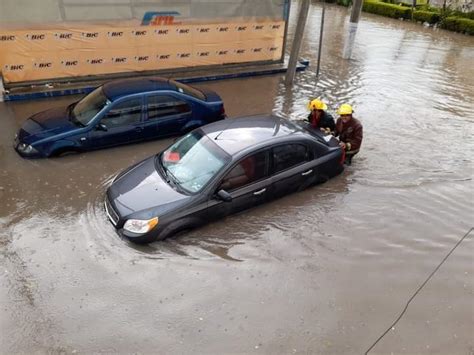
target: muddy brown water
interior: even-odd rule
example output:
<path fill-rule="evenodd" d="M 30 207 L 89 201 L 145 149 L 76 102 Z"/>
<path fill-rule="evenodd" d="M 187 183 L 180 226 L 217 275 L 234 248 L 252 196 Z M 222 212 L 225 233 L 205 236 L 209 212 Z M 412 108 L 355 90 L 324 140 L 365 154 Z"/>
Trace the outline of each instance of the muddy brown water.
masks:
<path fill-rule="evenodd" d="M 222 94 L 230 117 L 271 111 L 293 119 L 305 116 L 307 98 L 321 96 L 333 110 L 339 103 L 351 102 L 364 125 L 365 136 L 361 153 L 342 175 L 324 184 L 162 242 L 139 248 L 117 237 L 102 208 L 104 190 L 118 171 L 167 147 L 169 139 L 47 160 L 23 160 L 11 149 L 13 134 L 31 113 L 72 102 L 75 97 L 0 104 L 0 353 L 166 353 L 349 354 L 364 353 L 399 315 L 409 298 L 474 222 L 473 190 L 474 38 L 416 25 L 363 14 L 351 62 L 340 59 L 348 11 L 331 5 L 327 12 L 322 74 L 317 83 L 315 73 L 321 7 L 312 4 L 302 55 L 312 61 L 309 69 L 297 75 L 295 86 L 285 89 L 280 75 L 204 84 Z M 374 348 L 371 353 L 426 354 L 473 354 L 474 315 L 473 238 L 471 234 L 454 252 L 412 302 L 399 322 Z"/>

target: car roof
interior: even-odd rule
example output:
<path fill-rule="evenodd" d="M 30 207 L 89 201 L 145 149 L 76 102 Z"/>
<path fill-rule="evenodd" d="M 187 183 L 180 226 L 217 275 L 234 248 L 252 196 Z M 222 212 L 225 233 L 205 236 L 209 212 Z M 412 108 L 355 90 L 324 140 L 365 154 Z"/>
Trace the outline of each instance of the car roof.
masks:
<path fill-rule="evenodd" d="M 201 130 L 220 147 L 230 155 L 234 155 L 239 152 L 256 145 L 272 140 L 279 140 L 288 137 L 309 137 L 311 140 L 311 135 L 302 127 L 284 118 L 272 115 L 257 115 L 223 120 L 201 127 Z"/>
<path fill-rule="evenodd" d="M 103 90 L 105 94 L 109 99 L 109 100 L 113 101 L 121 97 L 143 92 L 155 91 L 164 90 L 168 90 L 177 91 L 177 87 L 169 79 L 157 77 L 153 77 L 149 78 L 138 78 L 114 80 L 103 85 Z"/>

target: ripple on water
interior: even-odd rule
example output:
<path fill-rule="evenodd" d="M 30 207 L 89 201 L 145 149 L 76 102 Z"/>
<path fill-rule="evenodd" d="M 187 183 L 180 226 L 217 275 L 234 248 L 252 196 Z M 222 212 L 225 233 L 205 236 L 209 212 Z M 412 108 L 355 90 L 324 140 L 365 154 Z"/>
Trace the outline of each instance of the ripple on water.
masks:
<path fill-rule="evenodd" d="M 137 245 L 118 235 L 107 217 L 104 206 L 105 191 L 112 182 L 115 176 L 106 176 L 94 189 L 89 198 L 86 209 L 79 217 L 79 225 L 88 245 L 92 246 L 95 253 L 101 257 L 105 255 L 115 258 L 120 258 L 130 261 L 137 262 L 141 260 L 161 260 L 173 258 L 207 259 L 216 257 L 231 261 L 240 261 L 229 255 L 229 251 L 232 247 L 241 243 L 239 232 L 234 230 L 231 234 L 224 232 L 220 234 L 213 233 L 212 228 L 203 228 L 148 245 Z M 222 234 L 229 238 L 221 238 Z"/>

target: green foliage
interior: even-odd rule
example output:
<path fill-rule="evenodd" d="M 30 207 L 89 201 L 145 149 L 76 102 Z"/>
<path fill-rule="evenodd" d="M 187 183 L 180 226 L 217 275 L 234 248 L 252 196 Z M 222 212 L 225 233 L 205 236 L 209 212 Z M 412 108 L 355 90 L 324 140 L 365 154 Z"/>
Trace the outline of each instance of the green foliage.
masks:
<path fill-rule="evenodd" d="M 389 17 L 398 19 L 399 18 L 407 19 L 411 19 L 411 9 L 408 7 L 393 4 L 385 3 L 375 0 L 366 0 L 363 5 L 363 11 Z"/>
<path fill-rule="evenodd" d="M 441 27 L 445 29 L 457 32 L 464 33 L 471 35 L 474 35 L 474 20 L 467 18 L 458 17 L 454 16 L 450 16 L 445 18 L 441 21 Z"/>
<path fill-rule="evenodd" d="M 460 11 L 452 11 L 452 16 L 460 17 L 469 19 L 474 20 L 474 11 L 469 12 L 465 13 Z"/>
<path fill-rule="evenodd" d="M 439 23 L 441 28 L 471 35 L 474 35 L 474 12 L 464 13 L 452 10 L 448 7 L 439 9 L 433 8 L 426 4 L 426 5 L 417 6 L 413 13 L 413 21 L 426 22 L 432 25 Z M 365 0 L 363 4 L 363 11 L 384 16 L 393 18 L 412 19 L 412 11 L 410 7 L 388 3 L 395 0 Z M 336 0 L 338 3 L 344 0 Z"/>
<path fill-rule="evenodd" d="M 412 7 L 412 0 L 379 0 L 385 3 L 395 4 L 397 5 L 409 7 Z M 423 6 L 428 6 L 428 0 L 416 0 L 416 6 L 417 8 Z"/>
<path fill-rule="evenodd" d="M 432 7 L 427 4 L 423 5 L 417 5 L 416 9 L 420 11 L 426 11 L 436 13 L 439 15 L 441 13 L 441 9 L 436 7 Z"/>
<path fill-rule="evenodd" d="M 348 6 L 352 5 L 352 0 L 336 0 L 336 3 L 339 5 L 345 6 L 346 7 L 350 7 Z"/>
<path fill-rule="evenodd" d="M 335 3 L 342 6 L 348 7 L 352 4 L 352 0 L 325 0 L 326 3 Z"/>
<path fill-rule="evenodd" d="M 421 22 L 427 22 L 430 24 L 434 24 L 440 21 L 440 15 L 437 13 L 432 12 L 428 11 L 416 10 L 413 13 L 413 20 Z"/>

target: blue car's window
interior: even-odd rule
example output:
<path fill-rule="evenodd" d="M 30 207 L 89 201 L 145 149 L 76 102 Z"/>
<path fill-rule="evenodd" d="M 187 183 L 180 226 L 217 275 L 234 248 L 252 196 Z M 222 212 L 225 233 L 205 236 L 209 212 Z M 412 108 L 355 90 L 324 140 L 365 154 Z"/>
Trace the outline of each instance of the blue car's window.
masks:
<path fill-rule="evenodd" d="M 130 99 L 113 106 L 111 110 L 102 118 L 101 123 L 105 124 L 109 128 L 128 125 L 132 125 L 140 123 L 142 110 L 142 98 L 136 98 L 134 99 Z"/>
<path fill-rule="evenodd" d="M 230 172 L 226 174 L 222 181 L 219 189 L 231 191 L 238 188 L 252 183 L 262 179 L 267 176 L 266 162 L 267 152 L 261 152 L 248 156 L 235 165 Z"/>
<path fill-rule="evenodd" d="M 198 131 L 188 134 L 179 140 L 161 154 L 160 161 L 163 168 L 168 177 L 183 189 L 191 193 L 199 192 L 226 164 L 230 160 L 230 156 L 227 154 L 210 139 Z"/>
<path fill-rule="evenodd" d="M 175 98 L 171 96 L 159 95 L 152 95 L 148 97 L 147 113 L 148 111 L 148 120 L 153 120 L 172 115 L 187 113 L 191 111 L 191 108 L 189 104 L 181 100 Z"/>
<path fill-rule="evenodd" d="M 300 144 L 289 144 L 277 146 L 273 148 L 273 171 L 274 173 L 288 169 L 299 164 L 303 163 L 312 159 L 312 154 L 310 150 L 304 145 Z"/>
<path fill-rule="evenodd" d="M 87 126 L 97 113 L 105 107 L 109 103 L 108 99 L 103 92 L 102 87 L 99 87 L 90 93 L 77 103 L 71 111 L 71 117 L 74 121 L 78 121 L 82 126 Z"/>
<path fill-rule="evenodd" d="M 173 80 L 169 80 L 170 83 L 175 85 L 178 91 L 180 92 L 196 98 L 200 100 L 205 101 L 206 97 L 202 92 L 195 88 L 181 83 Z"/>

